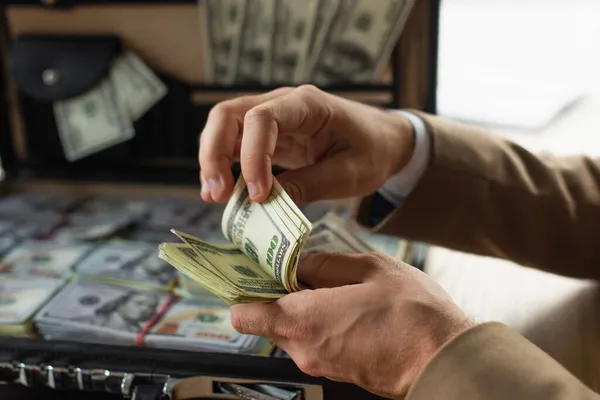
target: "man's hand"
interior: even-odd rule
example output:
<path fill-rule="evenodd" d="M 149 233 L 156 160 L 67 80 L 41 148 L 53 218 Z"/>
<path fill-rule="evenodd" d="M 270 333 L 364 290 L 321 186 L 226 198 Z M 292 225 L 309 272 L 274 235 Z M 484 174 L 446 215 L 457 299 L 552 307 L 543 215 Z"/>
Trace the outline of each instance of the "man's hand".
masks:
<path fill-rule="evenodd" d="M 235 329 L 242 333 L 267 336 L 288 353 L 302 371 L 313 376 L 323 376 L 332 380 L 353 383 L 381 396 L 396 397 L 405 395 L 423 368 L 441 346 L 471 326 L 471 322 L 439 285 L 418 270 L 381 254 L 373 253 L 362 255 L 323 254 L 306 255 L 300 262 L 298 272 L 299 279 L 317 289 L 292 293 L 270 304 L 245 304 L 232 306 L 232 322 Z"/>
<path fill-rule="evenodd" d="M 360 196 L 373 192 L 407 163 L 412 154 L 414 134 L 411 124 L 402 116 L 325 93 L 310 85 L 293 88 L 282 88 L 257 96 L 247 96 L 219 103 L 211 111 L 201 138 L 199 159 L 201 172 L 202 198 L 206 201 L 224 202 L 229 199 L 234 185 L 231 169 L 232 162 L 240 161 L 251 199 L 255 201 L 265 201 L 272 188 L 272 164 L 291 169 L 277 178 L 297 204 L 326 199 Z"/>

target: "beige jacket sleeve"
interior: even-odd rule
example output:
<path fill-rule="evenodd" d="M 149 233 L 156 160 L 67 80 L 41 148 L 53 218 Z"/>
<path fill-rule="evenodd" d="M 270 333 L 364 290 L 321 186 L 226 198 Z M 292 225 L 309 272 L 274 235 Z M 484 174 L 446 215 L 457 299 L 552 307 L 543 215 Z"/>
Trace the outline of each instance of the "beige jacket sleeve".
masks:
<path fill-rule="evenodd" d="M 409 197 L 380 224 L 374 230 L 467 252 L 503 258 L 551 272 L 574 277 L 600 279 L 600 160 L 584 157 L 556 157 L 549 155 L 535 155 L 515 144 L 492 135 L 485 130 L 414 111 L 424 119 L 432 139 L 430 163 L 426 172 Z M 600 398 L 549 356 L 505 325 L 497 323 L 486 323 L 471 328 L 443 347 L 426 367 L 410 391 L 407 400 L 431 400 L 510 399 L 547 400 L 596 399 Z M 370 226 L 372 196 L 361 201 L 357 217 L 360 223 Z"/>
<path fill-rule="evenodd" d="M 598 400 L 600 396 L 590 390 L 548 355 L 503 324 L 497 323 L 485 323 L 477 326 L 466 331 L 444 346 L 426 367 L 410 390 L 406 400 L 473 400 L 477 399 L 494 400 Z"/>
<path fill-rule="evenodd" d="M 555 157 L 548 155 L 535 155 L 515 144 L 492 135 L 485 130 L 414 111 L 424 119 L 432 139 L 430 164 L 418 184 L 405 201 L 374 229 L 381 232 L 471 253 L 509 259 L 520 264 L 568 276 L 600 279 L 600 160 L 584 157 Z M 370 226 L 372 197 L 366 197 L 361 204 L 356 218 L 362 225 Z"/>

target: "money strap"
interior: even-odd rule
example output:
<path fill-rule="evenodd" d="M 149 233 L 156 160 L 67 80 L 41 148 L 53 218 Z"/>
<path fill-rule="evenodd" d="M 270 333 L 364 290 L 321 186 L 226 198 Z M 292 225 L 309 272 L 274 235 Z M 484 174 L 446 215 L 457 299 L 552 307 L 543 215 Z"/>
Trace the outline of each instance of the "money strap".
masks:
<path fill-rule="evenodd" d="M 143 347 L 145 338 L 148 334 L 153 326 L 160 320 L 178 298 L 176 295 L 171 294 L 168 299 L 161 307 L 158 311 L 146 324 L 141 331 L 137 334 L 136 339 L 136 346 Z"/>

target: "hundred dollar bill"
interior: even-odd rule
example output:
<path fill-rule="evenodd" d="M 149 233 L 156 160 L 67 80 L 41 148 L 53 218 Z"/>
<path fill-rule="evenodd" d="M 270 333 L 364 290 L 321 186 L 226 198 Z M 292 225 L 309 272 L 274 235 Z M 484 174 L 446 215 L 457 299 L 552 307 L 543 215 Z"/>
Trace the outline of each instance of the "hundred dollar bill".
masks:
<path fill-rule="evenodd" d="M 313 31 L 313 27 L 315 23 L 315 14 L 319 0 L 306 0 L 302 1 L 292 0 L 280 0 L 277 4 L 275 30 L 273 52 L 273 64 L 271 72 L 271 83 L 284 84 L 290 84 L 295 83 L 296 76 L 301 76 L 299 70 L 304 69 L 308 56 L 308 50 L 309 38 Z"/>
<path fill-rule="evenodd" d="M 83 280 L 75 280 L 69 284 L 54 297 L 35 317 L 36 326 L 46 339 L 51 339 L 129 345 L 136 343 L 137 336 L 158 312 L 168 299 L 168 295 L 160 292 L 145 290 L 140 290 L 125 286 L 107 284 Z"/>
<path fill-rule="evenodd" d="M 284 287 L 264 270 L 250 259 L 234 245 L 212 245 L 190 235 L 174 231 L 186 244 L 177 244 L 163 243 L 160 247 L 160 257 L 191 278 L 201 283 L 219 297 L 229 304 L 275 299 L 288 293 Z"/>
<path fill-rule="evenodd" d="M 340 2 L 345 0 L 319 0 L 315 15 L 315 19 L 309 37 L 304 55 L 304 59 L 298 63 L 295 74 L 295 79 L 297 83 L 303 83 L 309 80 L 312 75 L 313 70 L 320 57 L 321 52 L 327 42 L 328 37 L 336 17 L 340 9 Z"/>
<path fill-rule="evenodd" d="M 222 230 L 226 238 L 236 245 L 249 257 L 267 271 L 290 292 L 299 290 L 296 274 L 298 256 L 310 233 L 312 225 L 288 196 L 276 180 L 273 181 L 273 189 L 267 201 L 260 203 L 254 202 L 250 199 L 245 180 L 240 176 L 234 190 L 232 196 L 225 209 L 222 221 Z"/>
<path fill-rule="evenodd" d="M 354 233 L 348 222 L 333 213 L 329 213 L 314 224 L 311 234 L 303 250 L 308 253 L 330 252 L 351 253 L 366 253 L 376 251 L 373 247 Z"/>
<path fill-rule="evenodd" d="M 91 252 L 77 265 L 76 272 L 81 275 L 91 278 L 121 284 L 137 286 L 147 286 L 153 288 L 166 289 L 171 282 L 175 278 L 176 272 L 171 266 L 159 258 L 155 246 L 143 243 L 116 242 L 114 243 L 107 243 L 97 247 Z"/>
<path fill-rule="evenodd" d="M 111 74 L 118 94 L 123 102 L 134 121 L 138 119 L 144 114 L 161 99 L 167 94 L 167 88 L 163 83 L 145 63 L 132 52 L 127 52 L 115 60 L 111 70 Z"/>
<path fill-rule="evenodd" d="M 393 48 L 404 26 L 415 0 L 345 0 L 342 5 L 343 10 L 337 14 L 334 26 L 327 39 L 327 43 L 321 52 L 319 61 L 313 73 L 313 80 L 319 84 L 331 84 L 348 82 L 359 83 L 369 83 L 374 81 L 382 72 L 388 62 Z"/>
<path fill-rule="evenodd" d="M 0 277 L 18 279 L 46 278 L 57 279 L 63 279 L 68 277 L 73 271 L 73 266 L 93 248 L 91 245 L 79 243 L 62 243 L 45 241 L 27 240 L 16 247 L 4 257 L 0 263 Z"/>
<path fill-rule="evenodd" d="M 238 334 L 231 324 L 231 312 L 226 305 L 218 306 L 195 299 L 185 299 L 179 301 L 172 306 L 158 323 L 153 327 L 145 341 L 150 347 L 173 348 L 188 350 L 213 351 L 233 353 L 260 353 L 265 343 L 265 339 L 257 336 Z"/>
<path fill-rule="evenodd" d="M 225 84 L 231 83 L 235 76 L 235 67 L 239 53 L 241 31 L 245 14 L 246 0 L 205 0 L 200 2 L 203 6 L 202 11 L 204 32 L 205 66 L 205 75 L 208 83 Z"/>
<path fill-rule="evenodd" d="M 275 23 L 275 8 L 276 0 L 248 0 L 245 9 L 244 24 L 240 41 L 239 54 L 235 64 L 236 69 L 234 81 L 237 83 L 248 83 L 265 84 L 269 83 L 271 72 L 273 43 Z"/>
<path fill-rule="evenodd" d="M 108 148 L 133 138 L 135 134 L 131 118 L 125 105 L 120 99 L 112 79 L 106 79 L 96 87 L 83 95 L 67 100 L 54 103 L 54 112 L 60 139 L 66 159 L 72 162 Z"/>
<path fill-rule="evenodd" d="M 152 329 L 145 342 L 149 347 L 172 348 L 200 351 L 211 351 L 235 353 L 251 353 L 256 354 L 261 353 L 267 343 L 267 339 L 256 336 L 241 334 L 236 331 L 231 324 L 230 310 L 226 305 L 218 306 L 194 299 L 185 299 L 179 301 L 172 306 L 163 317 Z"/>
<path fill-rule="evenodd" d="M 37 280 L 6 280 L 0 282 L 0 335 L 7 336 L 22 336 L 31 337 L 35 336 L 35 330 L 32 321 L 35 312 L 48 301 L 60 286 L 63 282 L 59 280 Z"/>

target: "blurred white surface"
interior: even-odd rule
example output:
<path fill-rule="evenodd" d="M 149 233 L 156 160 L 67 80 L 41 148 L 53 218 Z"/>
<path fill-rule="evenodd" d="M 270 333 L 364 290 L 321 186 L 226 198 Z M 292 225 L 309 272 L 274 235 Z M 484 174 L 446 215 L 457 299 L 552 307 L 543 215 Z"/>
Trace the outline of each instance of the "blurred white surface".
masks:
<path fill-rule="evenodd" d="M 600 51 L 600 1 L 591 0 L 443 0 L 440 23 L 440 46 L 438 82 L 438 111 L 440 115 L 487 125 L 497 125 L 529 130 L 543 128 L 561 110 L 572 103 L 574 99 L 600 91 Z"/>

